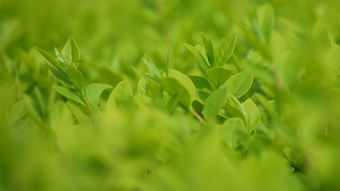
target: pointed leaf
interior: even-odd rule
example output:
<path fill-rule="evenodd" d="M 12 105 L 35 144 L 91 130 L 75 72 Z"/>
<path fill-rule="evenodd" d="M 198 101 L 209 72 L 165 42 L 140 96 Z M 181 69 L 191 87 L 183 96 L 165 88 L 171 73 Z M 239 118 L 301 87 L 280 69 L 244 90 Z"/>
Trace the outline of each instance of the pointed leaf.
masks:
<path fill-rule="evenodd" d="M 112 106 L 116 106 L 117 102 L 123 101 L 129 101 L 131 102 L 133 94 L 133 92 L 130 86 L 129 81 L 125 80 L 123 80 L 119 82 L 113 90 L 110 95 L 107 102 L 107 105 Z"/>
<path fill-rule="evenodd" d="M 48 62 L 48 63 L 60 71 L 64 72 L 62 71 L 64 71 L 63 68 L 59 62 L 52 56 L 47 52 L 37 47 L 36 48 L 39 52 Z"/>
<path fill-rule="evenodd" d="M 156 76 L 159 78 L 160 76 L 161 78 L 161 73 L 160 71 L 152 61 L 144 56 L 142 59 L 144 64 L 145 64 L 150 71 L 151 72 Z"/>
<path fill-rule="evenodd" d="M 257 125 L 260 121 L 261 115 L 260 117 L 260 112 L 256 105 L 251 99 L 247 99 L 242 105 L 243 105 L 244 115 L 246 120 L 248 133 L 249 133 L 256 128 Z"/>
<path fill-rule="evenodd" d="M 247 71 L 243 71 L 232 76 L 227 80 L 226 85 L 228 89 L 229 92 L 233 94 L 236 98 L 239 98 L 246 94 L 250 88 L 253 82 L 253 76 L 251 72 Z"/>
<path fill-rule="evenodd" d="M 243 111 L 241 103 L 239 101 L 233 94 L 229 93 L 227 96 L 226 103 L 226 107 L 230 114 L 232 114 L 234 117 L 238 117 L 244 119 Z"/>
<path fill-rule="evenodd" d="M 106 89 L 112 88 L 113 87 L 107 84 L 96 83 L 92 83 L 87 86 L 85 92 L 86 98 L 93 108 L 95 109 L 97 108 L 100 97 L 103 91 Z"/>
<path fill-rule="evenodd" d="M 208 40 L 204 34 L 202 32 L 202 40 L 204 44 L 205 51 L 207 56 L 207 58 L 210 64 L 210 66 L 214 66 L 214 60 L 215 62 L 214 58 L 215 60 L 214 50 L 211 40 Z"/>
<path fill-rule="evenodd" d="M 71 38 L 65 43 L 63 50 L 62 48 L 62 54 L 65 58 L 66 59 L 71 62 L 74 63 L 79 60 L 81 59 L 80 54 L 79 48 L 76 42 Z"/>
<path fill-rule="evenodd" d="M 86 105 L 82 99 L 77 95 L 71 91 L 64 87 L 60 86 L 54 86 L 54 89 L 63 96 L 69 100 L 85 106 Z"/>
<path fill-rule="evenodd" d="M 220 88 L 216 90 L 207 98 L 205 102 L 205 106 L 202 113 L 203 113 L 204 117 L 208 119 L 212 119 L 218 114 L 220 110 L 223 106 L 227 95 L 227 88 L 222 86 Z"/>
<path fill-rule="evenodd" d="M 185 46 L 195 57 L 197 61 L 202 69 L 207 69 L 211 67 L 208 60 L 205 55 L 204 52 L 203 48 L 198 46 L 195 46 L 195 47 L 191 45 L 187 44 L 185 44 Z"/>
<path fill-rule="evenodd" d="M 219 65 L 223 65 L 227 63 L 230 59 L 234 53 L 234 51 L 236 44 L 236 35 L 233 35 L 231 39 L 228 41 L 224 41 L 221 45 L 219 51 Z"/>
<path fill-rule="evenodd" d="M 215 87 L 216 88 L 217 88 L 221 85 L 232 75 L 232 71 L 228 69 L 221 67 L 216 67 L 214 68 L 209 69 L 205 72 L 207 72 L 207 76 L 208 78 L 212 83 Z"/>

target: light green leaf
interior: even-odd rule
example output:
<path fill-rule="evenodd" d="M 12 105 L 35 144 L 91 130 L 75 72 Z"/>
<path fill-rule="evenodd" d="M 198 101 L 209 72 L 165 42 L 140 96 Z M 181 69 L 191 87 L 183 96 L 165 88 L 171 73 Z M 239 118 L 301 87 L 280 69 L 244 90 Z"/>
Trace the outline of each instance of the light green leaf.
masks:
<path fill-rule="evenodd" d="M 159 78 L 160 76 L 161 78 L 161 73 L 160 71 L 152 61 L 144 56 L 142 59 L 144 64 L 145 64 L 150 71 L 151 72 L 156 76 Z"/>
<path fill-rule="evenodd" d="M 261 31 L 264 39 L 269 40 L 271 31 L 274 24 L 274 12 L 273 7 L 269 4 L 267 4 L 262 6 L 258 9 L 257 14 L 258 18 L 260 27 L 261 27 Z"/>
<path fill-rule="evenodd" d="M 8 117 L 9 117 L 9 121 L 12 123 L 13 123 L 17 120 L 21 118 L 24 112 L 24 107 L 26 103 L 24 99 L 23 99 L 19 101 L 14 104 L 10 110 Z"/>
<path fill-rule="evenodd" d="M 251 99 L 248 99 L 242 104 L 243 108 L 244 114 L 246 121 L 248 133 L 249 133 L 256 128 L 257 124 L 260 122 L 260 118 L 261 118 L 260 112 L 256 105 Z"/>
<path fill-rule="evenodd" d="M 105 89 L 109 89 L 113 87 L 107 84 L 97 83 L 93 83 L 91 84 L 90 84 L 86 87 L 85 92 L 86 98 L 93 108 L 96 109 L 98 105 L 99 100 L 102 93 Z"/>
<path fill-rule="evenodd" d="M 213 92 L 206 100 L 204 105 L 205 105 L 203 112 L 202 112 L 205 118 L 210 119 L 214 118 L 219 112 L 222 107 L 223 107 L 227 94 L 227 88 L 223 86 L 221 86 L 221 87 Z"/>
<path fill-rule="evenodd" d="M 290 147 L 285 147 L 283 150 L 283 152 L 285 156 L 294 167 L 300 168 L 300 171 L 302 167 L 303 168 L 304 161 L 304 157 L 302 153 L 298 151 L 297 150 Z"/>
<path fill-rule="evenodd" d="M 245 126 L 243 121 L 239 118 L 231 118 L 227 120 L 226 120 L 221 127 L 220 131 L 222 139 L 230 148 L 235 149 L 240 145 L 246 141 L 247 136 L 245 132 Z"/>
<path fill-rule="evenodd" d="M 69 61 L 73 63 L 80 60 L 81 59 L 80 54 L 79 47 L 75 41 L 71 38 L 66 42 L 62 50 L 62 55 Z"/>
<path fill-rule="evenodd" d="M 208 60 L 210 64 L 210 66 L 214 66 L 214 64 L 215 58 L 213 45 L 210 39 L 209 41 L 203 33 L 202 34 L 202 41 L 203 41 L 206 54 Z"/>
<path fill-rule="evenodd" d="M 226 107 L 227 109 L 230 113 L 231 114 L 235 117 L 238 117 L 244 119 L 243 111 L 241 103 L 239 101 L 233 94 L 229 93 L 227 96 L 226 103 Z"/>
<path fill-rule="evenodd" d="M 68 67 L 69 64 L 70 66 L 71 62 L 71 61 L 66 60 L 64 57 L 57 48 L 53 49 L 55 50 L 55 55 L 59 63 L 61 63 L 64 67 Z"/>
<path fill-rule="evenodd" d="M 223 65 L 227 63 L 230 59 L 234 53 L 234 51 L 236 44 L 236 35 L 233 35 L 229 41 L 222 41 L 224 42 L 220 45 L 219 52 L 219 56 L 218 65 Z"/>
<path fill-rule="evenodd" d="M 69 100 L 77 103 L 84 106 L 86 105 L 82 99 L 77 95 L 71 91 L 64 87 L 60 86 L 54 86 L 54 89 L 63 96 Z"/>
<path fill-rule="evenodd" d="M 70 66 L 66 68 L 67 77 L 68 75 L 70 78 L 70 80 L 75 87 L 79 90 L 80 90 L 84 87 L 83 86 L 84 81 L 82 73 L 75 67 L 77 66 L 71 65 Z"/>
<path fill-rule="evenodd" d="M 131 102 L 133 100 L 132 95 L 133 97 L 133 92 L 131 88 L 128 80 L 123 80 L 119 82 L 113 90 L 110 95 L 107 102 L 107 105 L 112 106 L 116 106 L 117 102 L 123 101 L 129 101 Z"/>
<path fill-rule="evenodd" d="M 185 46 L 195 57 L 197 61 L 201 67 L 201 68 L 206 69 L 210 68 L 211 67 L 202 47 L 198 46 L 195 46 L 195 47 L 191 45 L 187 44 L 185 44 Z"/>
<path fill-rule="evenodd" d="M 274 118 L 278 118 L 278 114 L 276 110 L 275 102 L 272 100 L 270 101 L 266 99 L 263 95 L 256 93 L 254 97 L 256 98 L 256 99 L 270 115 L 270 116 Z"/>
<path fill-rule="evenodd" d="M 164 89 L 172 95 L 179 93 L 180 100 L 184 105 L 189 106 L 196 97 L 196 90 L 195 86 L 189 77 L 178 71 L 171 69 L 169 71 L 169 75 L 161 80 L 161 84 L 162 84 Z"/>
<path fill-rule="evenodd" d="M 221 67 L 217 67 L 209 69 L 206 72 L 208 78 L 215 87 L 216 88 L 217 88 L 221 85 L 232 75 L 232 71 L 228 69 Z"/>
<path fill-rule="evenodd" d="M 56 68 L 57 69 L 62 72 L 64 72 L 64 70 L 60 63 L 52 56 L 47 52 L 37 47 L 36 48 L 41 55 L 46 59 L 51 66 Z"/>
<path fill-rule="evenodd" d="M 180 96 L 179 96 L 180 94 L 178 93 L 172 96 L 171 97 L 167 103 L 166 106 L 167 111 L 171 113 L 175 110 L 177 105 L 178 105 L 178 103 Z"/>
<path fill-rule="evenodd" d="M 250 88 L 253 82 L 253 76 L 251 72 L 247 71 L 243 71 L 232 76 L 228 79 L 225 85 L 227 86 L 228 90 L 228 92 L 232 93 L 236 98 L 239 98 L 246 94 Z"/>

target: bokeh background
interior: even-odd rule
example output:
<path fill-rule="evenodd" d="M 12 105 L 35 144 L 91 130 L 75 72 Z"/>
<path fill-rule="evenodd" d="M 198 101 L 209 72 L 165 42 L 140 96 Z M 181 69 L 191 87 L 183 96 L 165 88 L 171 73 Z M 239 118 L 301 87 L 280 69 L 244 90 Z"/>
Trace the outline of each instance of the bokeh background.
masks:
<path fill-rule="evenodd" d="M 15 190 L 172 190 L 233 190 L 237 191 L 252 190 L 323 190 L 340 190 L 340 142 L 339 138 L 340 128 L 340 82 L 339 78 L 340 52 L 340 1 L 334 0 L 124 0 L 0 0 L 0 191 Z M 242 67 L 252 71 L 256 79 L 250 92 L 262 94 L 277 105 L 277 118 L 261 110 L 264 123 L 269 129 L 265 137 L 252 137 L 247 144 L 247 152 L 241 154 L 222 147 L 215 129 L 221 124 L 209 124 L 209 130 L 196 119 L 182 112 L 168 113 L 157 107 L 136 107 L 130 96 L 121 102 L 122 108 L 113 108 L 98 112 L 100 116 L 91 122 L 66 104 L 64 99 L 51 89 L 55 81 L 50 74 L 45 60 L 36 51 L 35 46 L 53 53 L 54 47 L 61 48 L 71 36 L 79 45 L 84 63 L 78 66 L 87 83 L 94 82 L 107 83 L 114 86 L 122 79 L 130 80 L 132 89 L 138 88 L 137 82 L 140 77 L 136 71 L 147 71 L 140 58 L 146 54 L 159 66 L 166 62 L 169 52 L 171 56 L 170 66 L 186 74 L 198 74 L 199 70 L 192 55 L 186 49 L 183 43 L 200 44 L 202 32 L 216 44 L 236 33 L 238 39 L 235 54 L 239 59 Z"/>

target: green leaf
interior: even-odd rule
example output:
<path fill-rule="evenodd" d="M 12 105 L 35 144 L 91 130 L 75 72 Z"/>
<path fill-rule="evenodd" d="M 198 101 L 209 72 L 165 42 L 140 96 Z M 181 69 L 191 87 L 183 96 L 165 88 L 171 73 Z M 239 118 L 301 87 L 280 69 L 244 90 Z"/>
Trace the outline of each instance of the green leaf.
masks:
<path fill-rule="evenodd" d="M 236 35 L 233 35 L 231 39 L 228 41 L 225 40 L 220 46 L 219 51 L 219 58 L 218 65 L 223 65 L 227 63 L 230 59 L 234 53 L 234 51 L 236 44 Z"/>
<path fill-rule="evenodd" d="M 12 124 L 13 123 L 18 120 L 22 117 L 24 112 L 24 108 L 26 103 L 24 99 L 23 99 L 19 101 L 14 104 L 10 110 L 10 111 L 8 115 L 9 120 Z"/>
<path fill-rule="evenodd" d="M 213 45 L 210 39 L 209 41 L 203 33 L 202 34 L 202 40 L 204 44 L 205 51 L 207 56 L 207 58 L 210 64 L 210 66 L 214 66 L 214 64 L 215 58 Z"/>
<path fill-rule="evenodd" d="M 243 122 L 240 118 L 231 118 L 227 120 L 226 120 L 221 127 L 220 132 L 222 139 L 230 148 L 235 149 L 244 143 L 247 137 L 246 133 L 245 132 L 245 126 Z"/>
<path fill-rule="evenodd" d="M 60 63 L 52 56 L 47 52 L 37 47 L 36 48 L 41 55 L 47 60 L 50 65 L 54 67 L 61 72 L 64 72 L 64 70 Z"/>
<path fill-rule="evenodd" d="M 236 98 L 239 98 L 246 94 L 250 88 L 253 82 L 253 76 L 251 72 L 247 71 L 243 71 L 232 76 L 228 79 L 225 85 L 227 86 L 229 92 L 233 94 Z"/>
<path fill-rule="evenodd" d="M 201 68 L 205 69 L 205 70 L 211 67 L 202 47 L 198 46 L 195 46 L 195 47 L 191 45 L 187 44 L 185 44 L 185 46 L 195 57 Z"/>
<path fill-rule="evenodd" d="M 275 103 L 272 99 L 272 101 L 267 100 L 263 95 L 256 93 L 254 97 L 256 98 L 256 99 L 270 115 L 270 116 L 274 118 L 278 118 L 278 114 L 276 110 Z"/>
<path fill-rule="evenodd" d="M 97 109 L 98 104 L 100 97 L 102 93 L 105 89 L 109 89 L 113 87 L 107 84 L 95 83 L 91 83 L 93 84 L 90 84 L 86 87 L 85 92 L 86 98 L 87 100 L 91 105 L 94 109 Z"/>
<path fill-rule="evenodd" d="M 243 114 L 243 110 L 242 105 L 239 101 L 233 94 L 229 93 L 227 96 L 226 101 L 226 107 L 229 112 L 229 113 L 233 115 L 233 117 L 238 117 L 244 119 L 245 119 Z"/>
<path fill-rule="evenodd" d="M 68 67 L 71 63 L 71 61 L 66 60 L 64 57 L 57 48 L 53 49 L 55 50 L 55 54 L 58 61 L 60 63 L 64 66 L 62 67 Z"/>
<path fill-rule="evenodd" d="M 208 78 L 215 87 L 216 88 L 217 88 L 223 84 L 227 79 L 229 79 L 232 74 L 232 71 L 228 69 L 221 67 L 217 67 L 209 69 L 206 72 Z"/>
<path fill-rule="evenodd" d="M 192 81 L 197 89 L 206 89 L 211 90 L 211 86 L 209 82 L 206 78 L 199 76 L 189 76 Z"/>
<path fill-rule="evenodd" d="M 274 12 L 273 7 L 269 4 L 267 4 L 260 7 L 257 12 L 257 16 L 259 21 L 259 24 L 261 28 L 261 35 L 263 36 L 262 38 L 268 41 L 269 41 L 272 28 L 274 24 Z"/>
<path fill-rule="evenodd" d="M 50 70 L 55 78 L 65 85 L 66 86 L 73 88 L 74 88 L 74 84 L 72 83 L 70 78 L 67 75 L 67 74 L 62 71 L 59 70 L 53 66 L 50 66 Z"/>
<path fill-rule="evenodd" d="M 167 103 L 166 106 L 167 111 L 171 113 L 176 109 L 176 105 L 177 106 L 179 101 L 180 95 L 178 92 L 177 94 L 176 94 L 172 96 L 171 97 Z"/>
<path fill-rule="evenodd" d="M 179 93 L 180 100 L 184 105 L 189 106 L 195 98 L 196 96 L 196 90 L 195 86 L 188 76 L 187 76 L 180 72 L 172 69 L 169 70 L 169 75 L 161 80 L 161 84 L 162 84 L 164 89 L 172 95 Z"/>
<path fill-rule="evenodd" d="M 77 95 L 71 91 L 64 87 L 60 86 L 54 86 L 54 89 L 63 96 L 69 100 L 84 106 L 86 105 L 82 99 Z"/>
<path fill-rule="evenodd" d="M 144 64 L 145 64 L 150 71 L 151 72 L 156 76 L 159 78 L 161 77 L 161 73 L 160 71 L 152 61 L 144 56 L 142 59 Z"/>
<path fill-rule="evenodd" d="M 127 101 L 131 102 L 133 99 L 133 92 L 131 88 L 128 80 L 121 80 L 116 86 L 111 93 L 108 99 L 107 104 L 109 106 L 116 106 L 117 104 L 117 102 L 123 102 Z"/>
<path fill-rule="evenodd" d="M 251 99 L 247 99 L 242 105 L 243 106 L 244 114 L 246 121 L 248 133 L 252 132 L 256 127 L 257 125 L 260 121 L 261 115 L 260 117 L 260 112 L 256 105 Z"/>
<path fill-rule="evenodd" d="M 295 149 L 294 149 L 290 147 L 285 147 L 283 150 L 283 152 L 285 156 L 293 166 L 300 169 L 301 170 L 303 168 L 304 164 L 304 158 L 303 154 Z"/>
<path fill-rule="evenodd" d="M 223 86 L 221 86 L 221 87 L 213 92 L 206 100 L 204 106 L 205 104 L 202 114 L 203 112 L 204 117 L 208 119 L 213 119 L 218 114 L 220 110 L 223 106 L 227 95 L 227 88 Z"/>
<path fill-rule="evenodd" d="M 81 58 L 80 54 L 79 47 L 75 41 L 71 38 L 65 43 L 65 44 L 63 48 L 61 53 L 65 58 L 66 59 L 71 62 L 74 63 L 80 60 Z"/>
<path fill-rule="evenodd" d="M 72 83 L 79 91 L 83 89 L 83 85 L 84 81 L 82 73 L 75 67 L 77 66 L 71 65 L 70 66 L 66 68 L 67 77 L 68 76 L 69 76 Z"/>

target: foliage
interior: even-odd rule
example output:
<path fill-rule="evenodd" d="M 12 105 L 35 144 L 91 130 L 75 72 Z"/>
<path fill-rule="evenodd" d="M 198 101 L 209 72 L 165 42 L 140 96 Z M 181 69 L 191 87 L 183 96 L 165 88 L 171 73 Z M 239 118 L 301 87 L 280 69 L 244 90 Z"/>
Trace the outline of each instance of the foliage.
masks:
<path fill-rule="evenodd" d="M 0 0 L 0 190 L 183 190 L 233 190 L 237 191 L 252 190 L 266 191 L 281 190 L 340 190 L 340 165 L 337 161 L 340 157 L 340 117 L 340 47 L 340 23 L 338 17 L 340 2 L 333 0 L 237 0 L 132 0 L 126 1 L 92 0 Z"/>

